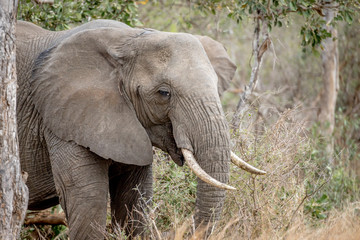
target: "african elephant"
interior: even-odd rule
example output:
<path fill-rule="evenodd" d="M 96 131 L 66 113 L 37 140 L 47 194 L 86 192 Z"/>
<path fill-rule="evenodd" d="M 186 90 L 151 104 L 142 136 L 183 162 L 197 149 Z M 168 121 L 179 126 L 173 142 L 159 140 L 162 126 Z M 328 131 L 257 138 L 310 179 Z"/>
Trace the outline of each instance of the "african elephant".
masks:
<path fill-rule="evenodd" d="M 229 59 L 221 44 L 209 38 L 182 33 L 169 33 L 148 29 L 136 29 L 115 21 L 97 20 L 67 31 L 55 32 L 48 31 L 29 23 L 19 21 L 16 28 L 18 90 L 17 109 L 18 129 L 22 170 L 28 172 L 29 209 L 43 209 L 60 203 L 66 214 L 71 239 L 102 239 L 99 230 L 91 227 L 95 224 L 105 229 L 108 193 L 109 194 L 113 221 L 122 223 L 138 201 L 140 193 L 148 199 L 152 197 L 152 172 L 151 165 L 153 160 L 152 145 L 169 153 L 174 162 L 181 166 L 186 162 L 199 178 L 198 182 L 195 220 L 197 225 L 219 219 L 225 196 L 225 189 L 234 189 L 226 184 L 229 178 L 229 161 L 236 158 L 230 150 L 229 130 L 220 102 L 219 95 L 228 85 L 234 74 L 236 67 Z M 236 160 L 241 167 L 258 174 L 262 172 Z"/>

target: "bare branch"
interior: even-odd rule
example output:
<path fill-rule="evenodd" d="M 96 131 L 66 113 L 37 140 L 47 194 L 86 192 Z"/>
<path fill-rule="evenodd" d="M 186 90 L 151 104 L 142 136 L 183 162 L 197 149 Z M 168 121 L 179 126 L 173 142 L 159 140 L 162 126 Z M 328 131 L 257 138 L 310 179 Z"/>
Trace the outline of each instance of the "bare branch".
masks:
<path fill-rule="evenodd" d="M 266 29 L 265 39 L 259 48 L 260 26 L 260 18 L 255 18 L 256 24 L 254 32 L 253 49 L 253 56 L 255 56 L 250 79 L 249 85 L 244 88 L 246 89 L 242 93 L 232 120 L 231 128 L 234 130 L 239 128 L 240 123 L 240 119 L 246 109 L 245 105 L 247 104 L 248 98 L 249 96 L 255 88 L 258 80 L 258 77 L 262 62 L 262 58 L 264 54 L 269 48 L 271 44 L 271 40 Z M 263 22 L 263 26 L 266 27 L 264 20 Z"/>

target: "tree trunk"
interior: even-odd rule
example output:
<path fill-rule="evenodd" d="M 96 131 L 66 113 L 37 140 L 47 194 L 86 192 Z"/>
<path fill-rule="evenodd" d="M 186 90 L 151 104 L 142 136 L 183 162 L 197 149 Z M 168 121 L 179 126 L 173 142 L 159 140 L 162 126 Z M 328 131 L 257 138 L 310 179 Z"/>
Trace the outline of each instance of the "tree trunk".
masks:
<path fill-rule="evenodd" d="M 335 110 L 338 88 L 338 54 L 337 31 L 330 24 L 336 14 L 336 11 L 334 7 L 335 1 L 328 0 L 324 0 L 323 3 L 324 4 L 323 13 L 325 15 L 324 19 L 326 23 L 324 27 L 326 30 L 332 34 L 332 37 L 325 39 L 323 43 L 323 50 L 321 56 L 322 57 L 323 73 L 322 79 L 323 83 L 323 91 L 320 97 L 318 116 L 318 121 L 320 122 L 322 134 L 326 142 L 326 146 L 325 153 L 329 164 L 332 165 L 333 163 L 333 155 L 334 141 L 332 137 L 335 123 Z"/>
<path fill-rule="evenodd" d="M 22 223 L 25 215 L 28 199 L 28 191 L 21 173 L 18 149 L 18 143 L 16 119 L 16 94 L 17 84 L 16 79 L 15 52 L 15 29 L 17 6 L 17 0 L 0 0 L 0 206 L 0 239 L 4 240 L 17 239 L 20 232 Z"/>

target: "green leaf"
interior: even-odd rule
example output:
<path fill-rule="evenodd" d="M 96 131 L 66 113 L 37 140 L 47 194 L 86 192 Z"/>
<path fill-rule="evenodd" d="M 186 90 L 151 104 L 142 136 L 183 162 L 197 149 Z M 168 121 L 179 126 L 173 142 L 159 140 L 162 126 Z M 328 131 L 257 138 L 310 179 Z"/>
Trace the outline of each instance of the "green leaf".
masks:
<path fill-rule="evenodd" d="M 310 10 L 304 10 L 306 11 L 302 11 L 304 17 L 307 18 L 311 16 L 311 14 Z"/>
<path fill-rule="evenodd" d="M 338 15 L 333 19 L 336 21 L 343 21 L 344 20 L 342 16 L 340 14 Z"/>
<path fill-rule="evenodd" d="M 317 216 L 318 219 L 326 219 L 327 218 L 327 214 L 323 213 L 318 213 Z"/>
<path fill-rule="evenodd" d="M 353 19 L 350 13 L 349 12 L 345 12 L 345 16 L 344 14 L 345 18 L 345 21 L 349 24 L 351 24 L 353 21 Z"/>
<path fill-rule="evenodd" d="M 296 11 L 297 9 L 297 7 L 295 1 L 290 1 L 289 6 L 291 11 Z"/>
<path fill-rule="evenodd" d="M 322 203 L 328 199 L 328 196 L 325 194 L 323 194 L 320 199 L 317 200 L 318 203 Z"/>

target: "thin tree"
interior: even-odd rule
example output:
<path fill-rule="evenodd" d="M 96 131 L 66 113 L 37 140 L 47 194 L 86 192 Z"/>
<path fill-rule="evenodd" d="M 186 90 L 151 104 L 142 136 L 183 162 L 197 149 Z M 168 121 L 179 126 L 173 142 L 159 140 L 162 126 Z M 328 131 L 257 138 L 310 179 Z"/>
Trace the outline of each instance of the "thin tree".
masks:
<path fill-rule="evenodd" d="M 15 56 L 16 52 L 15 43 L 15 26 L 18 0 L 0 0 L 0 207 L 0 239 L 5 240 L 14 240 L 18 238 L 26 211 L 28 200 L 28 190 L 25 184 L 25 174 L 21 174 L 20 165 L 16 119 L 16 91 L 17 87 L 16 74 L 16 60 Z"/>
<path fill-rule="evenodd" d="M 322 43 L 323 50 L 321 53 L 323 73 L 322 78 L 323 87 L 320 96 L 318 110 L 318 120 L 321 125 L 322 134 L 326 142 L 325 153 L 329 164 L 333 166 L 333 159 L 334 143 L 333 134 L 335 123 L 335 112 L 336 102 L 339 85 L 338 81 L 339 75 L 339 63 L 338 49 L 337 30 L 331 24 L 331 23 L 336 15 L 337 4 L 331 0 L 324 0 L 323 13 L 325 22 L 324 29 L 331 33 L 331 37 L 324 39 Z"/>

